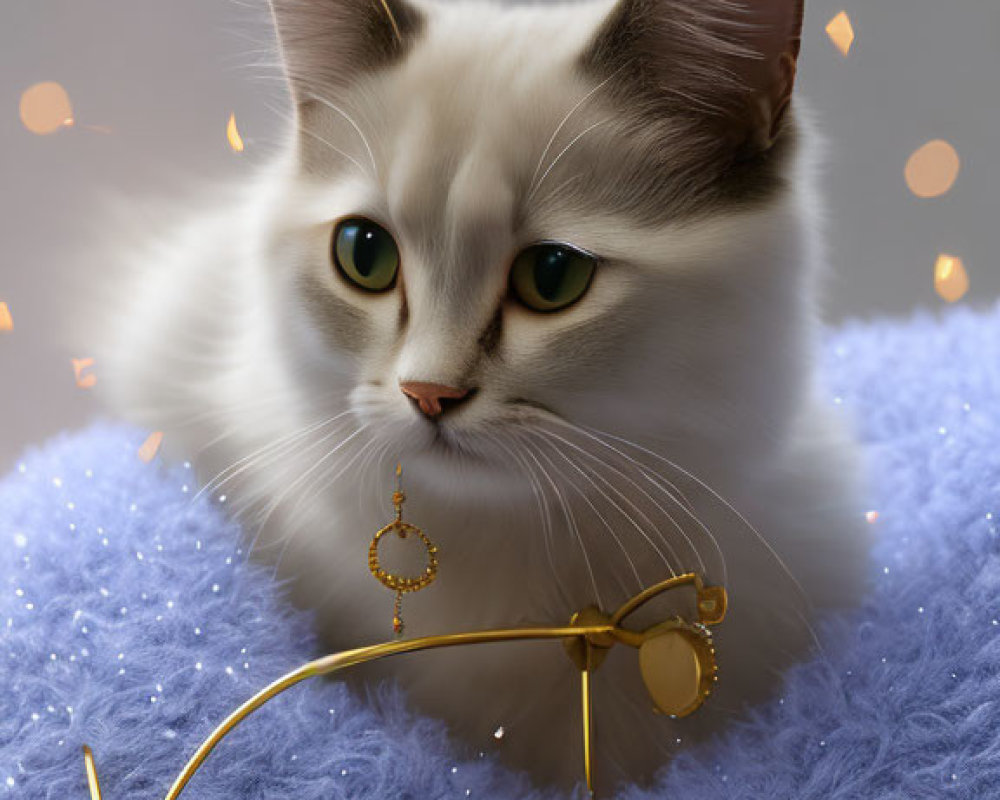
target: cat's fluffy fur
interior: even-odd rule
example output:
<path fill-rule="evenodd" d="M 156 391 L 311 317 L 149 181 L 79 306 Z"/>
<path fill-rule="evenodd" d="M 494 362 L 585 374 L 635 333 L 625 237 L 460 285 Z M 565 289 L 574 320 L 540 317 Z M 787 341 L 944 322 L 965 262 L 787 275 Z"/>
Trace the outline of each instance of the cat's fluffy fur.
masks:
<path fill-rule="evenodd" d="M 409 635 L 565 620 L 591 602 L 611 610 L 640 587 L 694 568 L 729 589 L 733 612 L 717 634 L 721 679 L 717 692 L 693 718 L 675 721 L 652 715 L 631 651 L 614 652 L 596 676 L 599 767 L 604 780 L 646 777 L 675 750 L 736 718 L 742 705 L 773 691 L 781 668 L 809 648 L 811 609 L 851 604 L 864 588 L 866 535 L 855 495 L 853 450 L 814 384 L 810 358 L 821 256 L 814 231 L 817 209 L 801 112 L 787 114 L 802 11 L 796 0 L 624 0 L 544 7 L 389 2 L 399 36 L 380 5 L 356 0 L 273 0 L 297 123 L 284 154 L 252 182 L 149 254 L 106 341 L 101 381 L 119 408 L 165 434 L 175 451 L 198 456 L 199 467 L 245 516 L 258 557 L 278 563 L 300 603 L 316 609 L 331 646 L 344 647 L 389 639 L 392 596 L 368 575 L 366 553 L 371 534 L 387 521 L 393 465 L 406 465 L 407 516 L 426 530 L 440 547 L 440 579 L 404 603 Z M 579 777 L 577 678 L 558 646 L 533 644 L 423 654 L 391 665 L 418 707 L 445 718 L 476 749 L 496 750 L 545 779 Z M 564 312 L 542 315 L 520 306 L 506 291 L 511 257 L 539 239 L 570 242 L 603 258 L 587 296 Z M 402 256 L 402 285 L 385 294 L 360 293 L 330 267 L 330 242 L 335 220 L 356 214 L 376 219 L 397 238 Z M 432 424 L 400 393 L 402 379 L 477 388 L 475 397 Z"/>

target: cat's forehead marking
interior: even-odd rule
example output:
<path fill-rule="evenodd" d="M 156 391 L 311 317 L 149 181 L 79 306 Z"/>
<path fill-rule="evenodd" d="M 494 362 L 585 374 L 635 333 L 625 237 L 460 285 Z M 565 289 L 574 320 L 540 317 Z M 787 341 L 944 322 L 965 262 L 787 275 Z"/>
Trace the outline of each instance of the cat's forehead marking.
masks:
<path fill-rule="evenodd" d="M 401 227 L 403 235 L 432 261 L 453 262 L 466 274 L 495 257 L 509 245 L 513 223 L 515 200 L 509 177 L 494 154 L 485 148 L 464 143 L 450 148 L 450 158 L 438 158 L 433 151 L 408 150 L 394 161 L 389 181 L 389 205 L 392 218 Z"/>
<path fill-rule="evenodd" d="M 576 99 L 591 88 L 577 68 L 578 57 L 602 13 L 602 4 L 587 4 L 582 14 L 595 16 L 591 25 L 585 19 L 567 27 L 565 14 L 539 8 L 502 9 L 489 5 L 449 8 L 447 13 L 431 14 L 425 36 L 418 46 L 386 76 L 382 106 L 390 145 L 386 148 L 388 201 L 393 215 L 409 232 L 435 237 L 434 247 L 458 247 L 470 253 L 510 245 L 511 234 L 518 223 L 525 198 L 546 143 Z"/>

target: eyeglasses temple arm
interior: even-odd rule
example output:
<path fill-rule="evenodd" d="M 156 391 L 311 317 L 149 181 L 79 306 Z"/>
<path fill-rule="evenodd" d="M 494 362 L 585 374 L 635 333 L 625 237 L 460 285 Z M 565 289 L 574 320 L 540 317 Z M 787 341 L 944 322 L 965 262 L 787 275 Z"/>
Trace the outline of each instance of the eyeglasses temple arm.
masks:
<path fill-rule="evenodd" d="M 548 640 L 608 634 L 614 630 L 612 625 L 603 624 L 586 627 L 570 626 L 504 629 L 423 637 L 360 648 L 327 656 L 309 663 L 273 682 L 230 714 L 207 738 L 189 760 L 168 791 L 165 800 L 176 800 L 197 771 L 221 740 L 244 719 L 276 696 L 308 678 L 331 674 L 356 665 L 415 651 L 485 643 L 525 640 Z M 96 775 L 91 786 L 92 800 L 99 800 L 100 794 L 95 795 Z M 586 768 L 590 771 L 590 753 L 588 747 Z"/>

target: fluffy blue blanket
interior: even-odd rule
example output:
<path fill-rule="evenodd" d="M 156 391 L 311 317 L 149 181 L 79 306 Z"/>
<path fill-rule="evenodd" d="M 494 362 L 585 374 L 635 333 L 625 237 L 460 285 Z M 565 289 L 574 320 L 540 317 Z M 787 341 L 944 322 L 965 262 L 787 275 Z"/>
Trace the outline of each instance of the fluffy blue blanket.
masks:
<path fill-rule="evenodd" d="M 987 798 L 1000 796 L 1000 564 L 996 515 L 1000 510 L 1000 307 L 986 314 L 956 310 L 943 317 L 851 325 L 829 336 L 823 355 L 831 401 L 855 418 L 868 452 L 880 541 L 872 558 L 877 584 L 858 616 L 827 620 L 848 645 L 789 671 L 780 699 L 756 710 L 724 737 L 671 763 L 654 790 L 622 789 L 622 798 Z M 0 485 L 0 797 L 86 798 L 81 744 L 94 747 L 107 800 L 161 797 L 195 746 L 233 707 L 278 675 L 318 654 L 307 617 L 289 609 L 267 571 L 247 563 L 218 499 L 191 504 L 193 478 L 188 468 L 145 466 L 135 456 L 144 434 L 103 425 L 32 451 Z M 295 688 L 238 729 L 214 754 L 187 791 L 192 798 L 542 798 L 523 780 L 504 772 L 488 754 L 468 762 L 453 758 L 441 725 L 408 715 L 401 697 L 390 689 L 360 701 L 339 684 L 314 681 Z"/>

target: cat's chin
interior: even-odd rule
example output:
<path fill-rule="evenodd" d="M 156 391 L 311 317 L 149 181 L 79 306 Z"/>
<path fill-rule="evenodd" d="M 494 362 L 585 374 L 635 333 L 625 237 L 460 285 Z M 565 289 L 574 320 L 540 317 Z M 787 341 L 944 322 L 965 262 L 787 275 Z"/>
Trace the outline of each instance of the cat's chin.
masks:
<path fill-rule="evenodd" d="M 408 487 L 427 495 L 447 496 L 453 501 L 460 496 L 477 504 L 506 503 L 513 501 L 531 500 L 531 489 L 523 471 L 511 457 L 504 445 L 495 443 L 503 438 L 501 433 L 486 437 L 440 425 L 421 422 L 410 436 L 404 436 L 398 454 L 407 475 L 406 483 Z"/>

